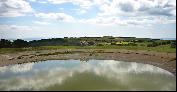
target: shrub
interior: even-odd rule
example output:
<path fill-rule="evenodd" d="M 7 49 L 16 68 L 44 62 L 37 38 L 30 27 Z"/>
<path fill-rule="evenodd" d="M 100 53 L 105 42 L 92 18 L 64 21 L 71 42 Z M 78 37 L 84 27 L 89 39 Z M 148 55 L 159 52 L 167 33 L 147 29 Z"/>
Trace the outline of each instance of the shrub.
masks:
<path fill-rule="evenodd" d="M 176 48 L 176 42 L 171 42 L 171 48 Z"/>
<path fill-rule="evenodd" d="M 156 47 L 160 45 L 156 42 L 154 42 L 152 43 L 147 45 L 147 47 Z"/>

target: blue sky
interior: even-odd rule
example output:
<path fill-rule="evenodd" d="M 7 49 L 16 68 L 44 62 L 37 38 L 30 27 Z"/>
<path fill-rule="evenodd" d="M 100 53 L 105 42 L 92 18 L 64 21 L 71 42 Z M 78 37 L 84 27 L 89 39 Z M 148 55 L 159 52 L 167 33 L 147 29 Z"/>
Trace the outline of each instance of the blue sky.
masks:
<path fill-rule="evenodd" d="M 22 39 L 27 38 L 49 38 L 70 37 L 96 36 L 131 36 L 135 37 L 158 38 L 176 38 L 176 0 L 0 0 L 0 38 L 16 39 L 18 38 Z"/>

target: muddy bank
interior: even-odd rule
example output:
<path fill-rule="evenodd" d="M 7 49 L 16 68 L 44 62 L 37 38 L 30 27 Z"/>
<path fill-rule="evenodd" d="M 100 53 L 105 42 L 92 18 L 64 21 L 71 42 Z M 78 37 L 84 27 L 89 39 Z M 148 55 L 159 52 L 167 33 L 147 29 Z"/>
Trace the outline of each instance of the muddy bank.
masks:
<path fill-rule="evenodd" d="M 86 49 L 76 49 L 74 50 L 55 50 L 31 51 L 17 53 L 1 54 L 0 55 L 0 67 L 9 65 L 26 63 L 30 62 L 34 62 L 44 60 L 58 60 L 63 59 L 61 60 L 70 59 L 79 59 L 84 61 L 87 60 L 91 59 L 106 60 L 114 60 L 131 62 L 135 62 L 149 64 L 162 68 L 171 72 L 175 75 L 176 75 L 176 53 L 165 53 L 155 52 L 139 51 L 123 50 L 111 49 L 107 50 L 99 49 L 90 50 Z"/>

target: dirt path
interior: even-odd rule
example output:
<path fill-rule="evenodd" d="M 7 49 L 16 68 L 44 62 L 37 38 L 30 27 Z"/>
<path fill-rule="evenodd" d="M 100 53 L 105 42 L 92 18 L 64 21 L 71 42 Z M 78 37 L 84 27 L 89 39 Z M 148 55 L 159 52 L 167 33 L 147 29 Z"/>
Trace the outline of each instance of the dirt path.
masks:
<path fill-rule="evenodd" d="M 162 68 L 169 71 L 175 75 L 176 75 L 176 53 L 161 53 L 155 52 L 139 51 L 123 50 L 111 49 L 107 50 L 97 49 L 92 50 L 84 49 L 76 49 L 74 50 L 52 50 L 36 51 L 32 51 L 16 53 L 0 54 L 0 67 L 9 65 L 26 63 L 31 62 L 39 61 L 44 60 L 56 60 L 74 59 L 87 60 L 91 59 L 106 60 L 114 60 L 131 62 L 135 62 L 149 64 Z"/>

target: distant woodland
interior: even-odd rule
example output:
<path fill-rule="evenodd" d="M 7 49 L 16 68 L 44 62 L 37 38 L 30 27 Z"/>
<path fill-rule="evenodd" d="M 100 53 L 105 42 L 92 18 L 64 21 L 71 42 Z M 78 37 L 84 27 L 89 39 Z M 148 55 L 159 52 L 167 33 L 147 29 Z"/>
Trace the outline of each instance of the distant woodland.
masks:
<path fill-rule="evenodd" d="M 0 42 L 0 48 L 18 48 L 31 47 L 48 46 L 102 46 L 109 45 L 126 46 L 141 46 L 154 47 L 162 45 L 171 45 L 172 48 L 176 48 L 176 40 L 164 40 L 156 39 L 144 38 L 126 37 L 119 37 L 106 36 L 102 37 L 85 37 L 75 38 L 73 37 L 69 38 L 67 37 L 63 38 L 59 38 L 45 39 L 29 41 L 30 42 L 20 39 L 14 40 L 12 41 L 4 39 L 1 39 Z"/>

